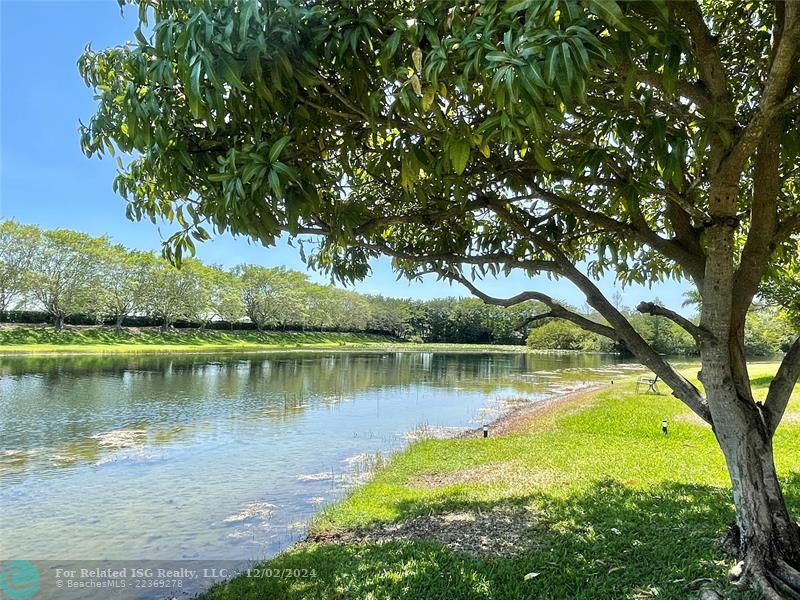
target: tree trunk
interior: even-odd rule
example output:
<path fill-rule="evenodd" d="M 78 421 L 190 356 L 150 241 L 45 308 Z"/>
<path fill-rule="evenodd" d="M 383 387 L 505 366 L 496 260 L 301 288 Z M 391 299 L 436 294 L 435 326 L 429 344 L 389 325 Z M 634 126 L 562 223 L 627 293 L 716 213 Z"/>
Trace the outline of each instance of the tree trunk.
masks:
<path fill-rule="evenodd" d="M 116 317 L 115 324 L 115 328 L 118 332 L 122 330 L 122 325 L 124 318 L 124 316 L 120 315 Z"/>
<path fill-rule="evenodd" d="M 707 230 L 707 256 L 705 278 L 702 292 L 701 327 L 710 335 L 700 343 L 702 369 L 699 377 L 704 385 L 714 432 L 725 458 L 731 480 L 739 535 L 739 565 L 732 577 L 742 584 L 753 584 L 769 600 L 785 598 L 800 600 L 800 530 L 789 514 L 776 472 L 774 462 L 771 431 L 766 422 L 762 406 L 753 400 L 744 352 L 744 319 L 734 321 L 732 312 L 735 271 L 734 234 L 738 227 L 736 216 L 736 188 L 726 181 L 712 183 L 709 208 L 712 219 Z"/>
<path fill-rule="evenodd" d="M 60 330 L 64 328 L 64 317 L 59 315 L 60 316 L 54 316 L 53 318 L 54 328 Z"/>
<path fill-rule="evenodd" d="M 753 581 L 767 598 L 800 598 L 800 529 L 788 512 L 775 469 L 772 444 L 758 412 L 747 415 L 741 410 L 732 421 L 744 419 L 736 435 L 727 435 L 718 430 L 717 434 L 731 475 L 739 538 L 739 557 L 742 569 L 739 577 L 746 581 Z"/>
<path fill-rule="evenodd" d="M 769 599 L 781 598 L 800 599 L 800 528 L 789 513 L 776 472 L 771 435 L 759 404 L 737 393 L 727 347 L 722 343 L 704 354 L 701 376 L 706 389 L 709 406 L 712 415 L 714 432 L 724 456 L 731 480 L 738 533 L 738 555 L 740 562 L 736 579 L 742 583 L 752 583 Z"/>

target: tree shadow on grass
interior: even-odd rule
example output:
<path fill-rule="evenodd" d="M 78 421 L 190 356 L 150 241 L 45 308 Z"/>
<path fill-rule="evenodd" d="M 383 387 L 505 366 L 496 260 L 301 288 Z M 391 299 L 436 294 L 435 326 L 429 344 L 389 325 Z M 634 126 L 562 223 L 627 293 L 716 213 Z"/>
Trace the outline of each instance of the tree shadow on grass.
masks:
<path fill-rule="evenodd" d="M 751 378 L 751 385 L 754 387 L 767 387 L 771 383 L 775 376 L 771 374 L 770 375 L 766 375 L 758 377 Z"/>
<path fill-rule="evenodd" d="M 642 489 L 607 479 L 565 496 L 539 493 L 504 502 L 481 502 L 453 499 L 435 505 L 400 502 L 401 519 L 431 512 L 517 510 L 526 512 L 531 520 L 529 548 L 514 556 L 501 558 L 478 557 L 429 540 L 416 538 L 367 543 L 303 544 L 273 559 L 266 566 L 272 569 L 298 569 L 304 577 L 239 578 L 211 589 L 209 598 L 262 598 L 295 600 L 315 598 L 491 600 L 528 598 L 561 600 L 637 598 L 680 599 L 697 597 L 698 580 L 707 578 L 730 598 L 745 599 L 757 596 L 735 592 L 724 583 L 731 561 L 718 550 L 717 541 L 735 517 L 727 490 L 714 487 L 673 483 Z M 787 500 L 795 514 L 800 514 L 800 473 L 794 473 L 784 481 Z"/>

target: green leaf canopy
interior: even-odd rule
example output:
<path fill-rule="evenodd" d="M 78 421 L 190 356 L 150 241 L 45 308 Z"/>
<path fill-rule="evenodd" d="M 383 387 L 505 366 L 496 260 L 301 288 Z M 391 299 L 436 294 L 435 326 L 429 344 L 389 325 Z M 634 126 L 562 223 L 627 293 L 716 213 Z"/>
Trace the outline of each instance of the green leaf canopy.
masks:
<path fill-rule="evenodd" d="M 645 282 L 671 277 L 703 278 L 703 232 L 708 219 L 708 192 L 720 147 L 730 150 L 758 107 L 776 16 L 766 3 L 713 2 L 705 6 L 733 97 L 723 98 L 704 80 L 705 60 L 693 36 L 694 2 L 670 3 L 663 1 L 619 3 L 614 0 L 404 1 L 328 0 L 140 1 L 140 25 L 133 44 L 97 52 L 89 47 L 80 61 L 81 74 L 97 94 L 97 112 L 82 130 L 83 149 L 90 155 L 120 150 L 135 157 L 121 166 L 114 188 L 127 200 L 129 217 L 174 220 L 180 225 L 166 251 L 176 260 L 209 235 L 203 224 L 272 244 L 281 233 L 323 232 L 325 239 L 310 260 L 345 280 L 365 276 L 369 258 L 383 251 L 396 257 L 396 266 L 409 274 L 465 262 L 480 271 L 519 268 L 546 270 L 549 244 L 573 262 L 587 261 L 592 276 L 611 270 L 624 282 Z M 780 166 L 784 189 L 782 214 L 800 214 L 796 191 L 800 135 L 786 126 Z M 754 181 L 747 170 L 739 182 L 741 219 L 746 230 Z M 789 229 L 779 240 L 784 254 L 798 251 Z M 498 214 L 501 203 L 514 211 L 514 220 Z"/>

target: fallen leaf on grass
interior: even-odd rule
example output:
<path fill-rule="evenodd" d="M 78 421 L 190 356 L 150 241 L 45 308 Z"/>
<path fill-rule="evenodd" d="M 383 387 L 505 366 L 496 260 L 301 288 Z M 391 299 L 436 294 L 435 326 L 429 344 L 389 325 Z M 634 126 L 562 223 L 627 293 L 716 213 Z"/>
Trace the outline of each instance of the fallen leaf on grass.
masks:
<path fill-rule="evenodd" d="M 608 570 L 608 574 L 623 570 L 626 568 L 623 566 L 616 566 L 618 567 L 613 567 Z"/>
<path fill-rule="evenodd" d="M 527 573 L 524 577 L 524 580 L 527 581 L 539 576 L 541 574 L 537 572 L 529 572 L 531 573 Z"/>

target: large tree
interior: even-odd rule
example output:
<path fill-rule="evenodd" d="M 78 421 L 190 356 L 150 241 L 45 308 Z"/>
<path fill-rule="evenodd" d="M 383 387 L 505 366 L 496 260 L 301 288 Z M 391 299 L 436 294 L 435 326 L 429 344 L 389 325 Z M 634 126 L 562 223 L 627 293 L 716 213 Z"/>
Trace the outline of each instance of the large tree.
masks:
<path fill-rule="evenodd" d="M 105 238 L 94 238 L 85 234 L 68 230 L 58 229 L 42 231 L 33 249 L 29 274 L 29 291 L 33 301 L 51 317 L 56 328 L 62 329 L 68 317 L 80 314 L 97 316 L 102 313 L 100 264 L 99 257 L 110 242 Z"/>
<path fill-rule="evenodd" d="M 282 268 L 268 268 L 245 264 L 237 267 L 236 272 L 241 282 L 242 298 L 246 314 L 259 331 L 267 327 L 279 328 L 291 324 L 297 324 L 304 321 L 305 305 L 302 294 L 303 289 L 308 285 L 307 278 L 304 274 Z"/>
<path fill-rule="evenodd" d="M 202 326 L 206 325 L 208 321 L 215 318 L 229 323 L 232 330 L 235 323 L 245 316 L 245 308 L 242 296 L 242 282 L 234 273 L 218 265 L 204 266 L 205 272 L 202 278 L 202 286 L 207 289 L 209 305 L 209 311 L 202 319 Z"/>
<path fill-rule="evenodd" d="M 0 223 L 0 314 L 23 305 L 30 286 L 30 271 L 35 249 L 40 240 L 40 232 L 37 227 L 22 225 L 12 220 L 5 220 Z"/>
<path fill-rule="evenodd" d="M 102 319 L 113 318 L 116 329 L 120 330 L 126 317 L 144 310 L 154 261 L 151 253 L 130 251 L 123 246 L 108 243 L 100 247 L 95 256 L 99 272 L 100 282 L 99 288 L 100 306 L 100 315 Z"/>
<path fill-rule="evenodd" d="M 713 428 L 731 475 L 743 563 L 742 580 L 755 583 L 768 598 L 800 593 L 800 530 L 786 507 L 773 460 L 772 441 L 800 372 L 800 339 L 792 344 L 762 404 L 752 396 L 744 350 L 744 326 L 750 304 L 767 276 L 799 251 L 800 199 L 798 195 L 800 2 L 723 0 L 517 0 L 469 2 L 458 0 L 139 0 L 140 27 L 131 45 L 84 53 L 79 69 L 97 95 L 97 111 L 83 131 L 82 144 L 89 156 L 114 149 L 133 155 L 115 182 L 132 218 L 174 218 L 180 226 L 167 250 L 175 259 L 209 234 L 203 224 L 272 244 L 282 232 L 323 236 L 308 260 L 347 281 L 365 276 L 370 258 L 385 253 L 408 276 L 430 271 L 459 282 L 488 302 L 509 305 L 533 298 L 548 306 L 547 313 L 622 342 L 672 389 L 673 393 Z M 658 354 L 596 285 L 596 277 L 611 270 L 621 283 L 682 279 L 693 283 L 703 301 L 699 324 L 655 303 L 642 303 L 640 311 L 674 320 L 695 339 L 702 360 L 701 391 Z M 479 290 L 480 275 L 515 270 L 570 280 L 605 322 L 583 318 L 541 292 L 527 291 L 508 299 L 491 298 Z"/>
<path fill-rule="evenodd" d="M 151 318 L 160 322 L 162 331 L 167 332 L 178 319 L 197 320 L 208 312 L 208 292 L 202 287 L 200 276 L 203 266 L 196 260 L 184 261 L 182 269 L 178 269 L 173 265 L 149 253 L 145 259 L 148 263 L 142 298 L 142 305 L 145 313 Z"/>

